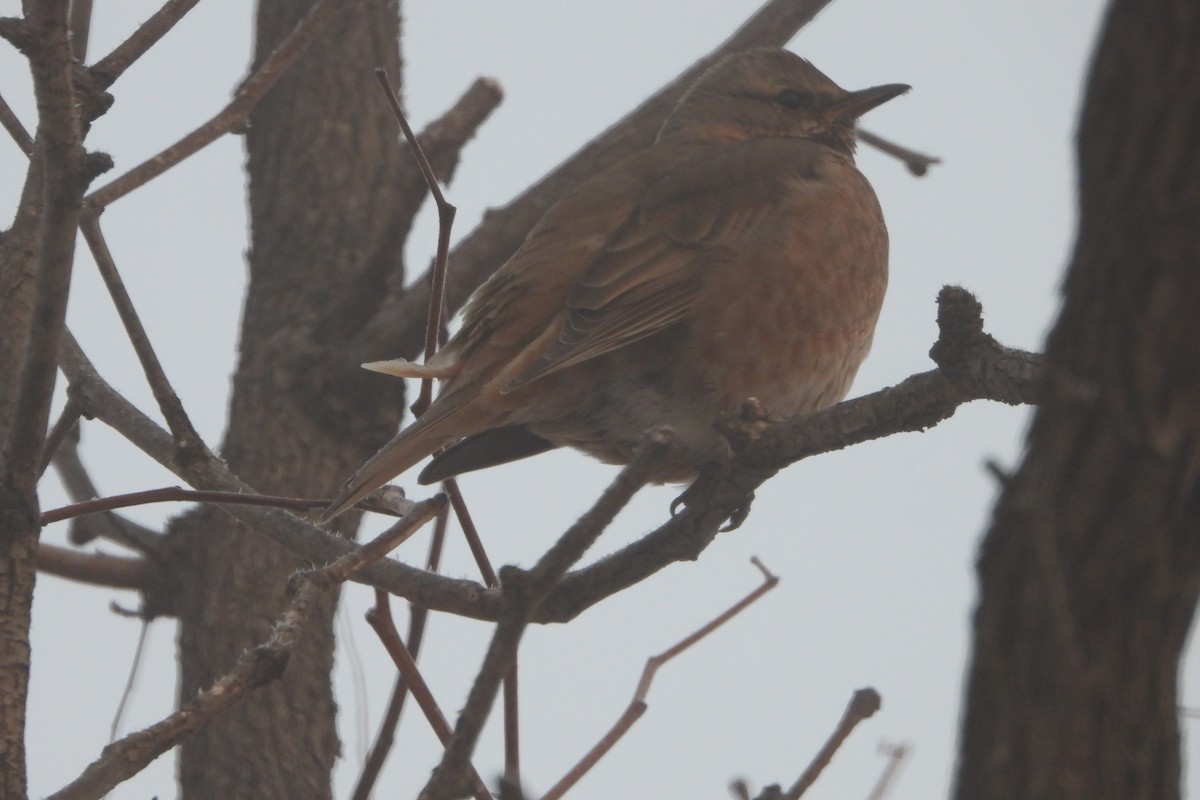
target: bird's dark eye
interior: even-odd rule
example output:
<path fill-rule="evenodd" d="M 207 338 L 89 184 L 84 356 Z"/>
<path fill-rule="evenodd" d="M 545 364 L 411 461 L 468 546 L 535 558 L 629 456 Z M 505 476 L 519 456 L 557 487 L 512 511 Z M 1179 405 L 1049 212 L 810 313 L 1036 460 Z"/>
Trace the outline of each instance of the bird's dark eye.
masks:
<path fill-rule="evenodd" d="M 816 99 L 814 93 L 790 89 L 786 89 L 779 92 L 775 97 L 775 102 L 787 109 L 797 110 L 815 107 Z"/>

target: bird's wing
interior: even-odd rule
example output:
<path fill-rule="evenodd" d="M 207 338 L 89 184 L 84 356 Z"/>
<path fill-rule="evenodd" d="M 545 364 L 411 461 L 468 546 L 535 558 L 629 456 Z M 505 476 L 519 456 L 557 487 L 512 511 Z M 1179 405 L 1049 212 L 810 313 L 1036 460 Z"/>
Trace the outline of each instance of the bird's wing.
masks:
<path fill-rule="evenodd" d="M 702 286 L 704 270 L 725 263 L 736 269 L 738 245 L 775 212 L 787 193 L 818 186 L 822 148 L 797 140 L 769 139 L 698 149 L 669 169 L 655 168 L 659 156 L 649 149 L 580 186 L 544 216 L 515 255 L 484 284 L 469 303 L 460 332 L 422 369 L 443 379 L 439 396 L 421 420 L 403 431 L 360 469 L 325 513 L 326 520 L 443 445 L 506 423 L 476 401 L 482 396 L 506 390 L 637 341 L 686 318 Z M 411 365 L 388 365 L 387 370 L 404 374 Z"/>
<path fill-rule="evenodd" d="M 458 394 L 458 387 L 473 383 L 482 392 L 503 374 L 505 383 L 536 360 L 558 335 L 563 322 L 567 299 L 574 285 L 604 253 L 615 232 L 626 226 L 637 211 L 637 200 L 645 193 L 650 155 L 646 150 L 617 164 L 576 187 L 543 215 L 514 255 L 479 288 L 465 306 L 461 328 L 429 363 L 444 372 L 439 399 Z"/>
<path fill-rule="evenodd" d="M 507 391 L 535 379 L 630 344 L 687 318 L 703 285 L 706 269 L 735 261 L 739 242 L 751 235 L 771 214 L 776 214 L 789 191 L 801 190 L 805 182 L 816 184 L 821 152 L 817 145 L 793 139 L 763 139 L 705 148 L 647 180 L 640 202 L 610 236 L 568 292 L 558 323 L 558 335 L 540 355 L 503 387 Z"/>

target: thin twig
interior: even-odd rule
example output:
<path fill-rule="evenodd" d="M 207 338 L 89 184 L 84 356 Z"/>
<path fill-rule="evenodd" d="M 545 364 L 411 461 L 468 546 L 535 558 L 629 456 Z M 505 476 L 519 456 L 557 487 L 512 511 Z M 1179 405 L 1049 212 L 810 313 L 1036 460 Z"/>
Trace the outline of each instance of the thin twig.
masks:
<path fill-rule="evenodd" d="M 395 740 L 395 734 L 406 701 L 409 695 L 408 685 L 401 673 L 397 672 L 395 683 L 374 741 L 361 768 L 359 776 L 351 796 L 351 800 L 367 800 L 369 799 Z M 428 612 L 421 614 L 419 626 L 416 615 L 410 612 L 408 643 L 410 648 L 421 641 Z M 387 594 L 381 590 L 375 590 L 376 608 L 389 602 Z"/>
<path fill-rule="evenodd" d="M 439 494 L 428 499 L 414 503 L 409 512 L 396 523 L 370 541 L 343 556 L 320 571 L 328 574 L 330 578 L 339 583 L 347 581 L 369 564 L 381 559 L 389 552 L 411 536 L 428 521 L 435 518 L 446 505 L 445 495 Z"/>
<path fill-rule="evenodd" d="M 116 495 L 77 503 L 46 511 L 41 516 L 41 524 L 45 525 L 83 515 L 129 507 L 166 502 L 188 502 L 273 507 L 303 512 L 323 508 L 330 501 L 322 498 L 304 498 L 240 493 L 227 491 L 194 490 L 175 486 Z M 355 507 L 395 517 L 402 517 L 411 510 L 412 503 L 408 502 L 400 508 L 364 501 Z"/>
<path fill-rule="evenodd" d="M 872 687 L 856 690 L 836 728 L 813 760 L 784 796 L 784 800 L 798 800 L 816 780 L 845 740 L 857 725 L 877 712 L 881 706 L 881 696 Z"/>
<path fill-rule="evenodd" d="M 110 53 L 95 63 L 89 70 L 101 88 L 108 88 L 136 61 L 147 52 L 168 32 L 197 4 L 200 0 L 168 0 L 124 41 Z"/>
<path fill-rule="evenodd" d="M 462 493 L 455 479 L 451 478 L 443 482 L 443 487 L 450 500 L 453 509 L 462 529 L 469 548 L 486 586 L 493 589 L 500 583 L 487 555 Z"/>
<path fill-rule="evenodd" d="M 424 344 L 424 357 L 427 362 L 436 352 L 444 302 L 450 236 L 457 208 L 446 200 L 440 188 L 436 175 L 403 112 L 399 99 L 390 84 L 385 70 L 376 68 L 375 77 L 384 91 L 392 111 L 416 159 L 437 207 L 439 221 L 437 251 L 431 278 L 431 287 Z M 412 413 L 419 418 L 429 406 L 432 396 L 432 378 L 426 378 L 421 381 L 419 397 L 411 406 Z"/>
<path fill-rule="evenodd" d="M 84 214 L 80 222 L 80 228 L 92 254 L 128 337 L 135 351 L 154 396 L 171 432 L 183 461 L 194 456 L 189 455 L 204 448 L 201 438 L 191 422 L 177 394 L 170 383 L 122 280 L 99 224 L 98 213 L 91 211 Z"/>
<path fill-rule="evenodd" d="M 107 512 L 96 515 L 73 517 L 68 530 L 68 537 L 71 543 L 77 546 L 84 545 L 102 537 L 145 554 L 156 553 L 162 542 L 161 532 L 142 525 L 115 513 Z M 58 448 L 52 460 L 53 466 L 72 501 L 77 503 L 95 500 L 99 493 L 80 457 L 78 449 L 81 428 L 76 425 Z"/>
<path fill-rule="evenodd" d="M 91 207 L 100 210 L 169 169 L 230 131 L 242 125 L 257 104 L 313 39 L 324 29 L 330 16 L 351 5 L 351 0 L 318 0 L 305 16 L 262 64 L 239 86 L 232 101 L 208 121 L 159 153 L 87 196 L 85 200 Z"/>
<path fill-rule="evenodd" d="M 887 757 L 888 761 L 881 774 L 879 779 L 866 800 L 882 800 L 890 787 L 902 762 L 907 756 L 909 752 L 908 746 L 901 744 L 893 746 L 885 745 L 881 747 Z"/>
<path fill-rule="evenodd" d="M 646 700 L 651 684 L 659 668 L 726 623 L 777 585 L 779 578 L 773 575 L 756 556 L 751 562 L 762 572 L 763 583 L 731 607 L 695 632 L 665 651 L 648 659 L 630 704 L 606 734 L 555 784 L 543 796 L 540 800 L 558 800 L 603 758 L 645 712 L 648 708 Z"/>
<path fill-rule="evenodd" d="M 408 685 L 403 675 L 399 672 L 375 741 L 364 764 L 350 800 L 368 800 L 393 744 L 396 731 L 408 693 Z M 428 609 L 409 603 L 409 625 L 406 646 L 415 663 L 420 651 L 428 616 Z M 436 519 L 425 567 L 429 572 L 435 572 L 439 569 L 449 518 L 449 507 L 443 507 Z M 380 590 L 376 590 L 376 607 L 387 606 L 389 602 L 388 595 Z M 390 617 L 390 607 L 380 611 Z"/>
<path fill-rule="evenodd" d="M 520 786 L 519 661 L 515 655 L 512 664 L 504 679 L 502 690 L 503 698 L 505 762 L 504 779 L 515 786 Z M 451 478 L 442 482 L 465 538 L 487 587 L 498 588 L 499 580 L 491 564 L 456 479 Z"/>
<path fill-rule="evenodd" d="M 118 731 L 129 699 L 131 697 L 142 661 L 150 623 L 150 619 L 143 619 L 128 676 L 110 727 L 110 743 L 116 740 Z"/>
<path fill-rule="evenodd" d="M 443 327 L 442 321 L 450 239 L 457 208 L 446 200 L 433 170 L 403 111 L 398 97 L 391 86 L 386 73 L 382 68 L 376 68 L 375 76 L 386 96 L 392 111 L 405 136 L 437 207 L 439 220 L 437 250 L 431 278 L 431 288 L 424 344 L 424 358 L 427 363 L 436 352 Z M 505 778 L 519 785 L 519 717 L 518 669 L 515 659 L 504 681 Z M 496 586 L 496 575 L 490 563 L 456 482 L 451 479 L 444 483 L 471 550 L 487 586 Z M 432 401 L 432 379 L 426 377 L 422 381 L 418 399 L 410 406 L 414 416 L 419 417 L 428 409 Z"/>
<path fill-rule="evenodd" d="M 189 733 L 203 726 L 242 699 L 248 692 L 280 677 L 321 596 L 351 577 L 374 559 L 386 554 L 386 549 L 414 532 L 433 517 L 445 503 L 444 497 L 440 495 L 415 504 L 411 513 L 373 540 L 321 569 L 296 574 L 291 582 L 292 598 L 265 643 L 243 654 L 235 666 L 208 689 L 159 722 L 105 747 L 101 755 L 73 782 L 51 796 L 49 800 L 79 800 L 98 797 L 138 772 Z"/>
<path fill-rule="evenodd" d="M 119 589 L 143 590 L 147 588 L 150 569 L 145 558 L 131 558 L 100 554 L 87 554 L 40 541 L 37 550 L 37 571 L 79 582 Z"/>
<path fill-rule="evenodd" d="M 71 0 L 69 22 L 71 41 L 71 56 L 80 64 L 85 63 L 91 27 L 93 0 Z"/>
<path fill-rule="evenodd" d="M 504 741 L 504 765 L 503 778 L 510 786 L 521 786 L 520 751 L 520 737 L 519 666 L 520 654 L 515 652 L 509 669 L 503 679 L 501 691 Z"/>
<path fill-rule="evenodd" d="M 427 123 L 416 137 L 442 187 L 449 183 L 458 168 L 465 147 L 503 100 L 503 93 L 498 81 L 480 76 L 441 115 Z M 377 292 L 360 293 L 360 300 L 337 305 L 328 309 L 339 318 L 335 323 L 358 332 L 340 348 L 349 353 L 362 354 L 377 352 L 390 357 L 402 352 L 408 357 L 421 357 L 421 343 L 411 349 L 407 342 L 387 341 L 362 333 L 363 315 L 372 315 L 380 300 Z M 398 195 L 394 201 L 392 226 L 396 232 L 408 231 L 429 193 L 429 185 L 416 159 L 411 157 L 401 160 L 394 188 Z M 370 259 L 345 274 L 344 280 L 359 288 L 371 286 L 387 292 L 384 298 L 409 291 L 402 270 L 381 275 Z M 428 308 L 427 304 L 419 308 L 422 344 Z M 428 301 L 428 271 L 423 288 Z M 371 301 L 364 305 L 362 301 L 368 294 Z M 440 327 L 444 330 L 446 313 L 443 309 L 443 323 Z"/>
<path fill-rule="evenodd" d="M 76 427 L 80 419 L 82 410 L 78 403 L 69 396 L 58 418 L 48 434 L 44 443 L 39 474 L 43 474 L 64 442 Z"/>
<path fill-rule="evenodd" d="M 654 431 L 646 437 L 629 465 L 625 467 L 592 507 L 548 550 L 528 572 L 509 567 L 504 570 L 501 579 L 501 595 L 504 607 L 495 629 L 491 643 L 456 725 L 454 734 L 430 780 L 419 795 L 420 800 L 441 800 L 457 796 L 470 758 L 504 676 L 512 666 L 522 634 L 541 602 L 570 566 L 581 557 L 646 481 L 658 461 L 669 449 L 669 440 L 662 432 Z"/>
<path fill-rule="evenodd" d="M 27 157 L 31 156 L 33 152 L 33 139 L 7 102 L 0 95 L 0 123 Z"/>
<path fill-rule="evenodd" d="M 449 724 L 419 671 L 412 655 L 401 640 L 396 629 L 390 613 L 390 606 L 386 603 L 375 605 L 368 613 L 367 620 L 375 631 L 397 667 L 435 734 L 445 746 L 454 737 Z M 473 792 L 477 800 L 489 800 L 492 796 L 476 770 L 468 764 L 465 770 L 469 773 Z"/>
<path fill-rule="evenodd" d="M 130 403 L 100 376 L 77 342 L 68 332 L 64 342 L 61 365 L 71 384 L 70 388 L 84 405 L 86 414 L 99 418 L 160 464 L 193 485 L 207 490 L 226 491 L 250 496 L 259 494 L 255 489 L 232 473 L 221 459 L 211 453 L 205 453 L 194 463 L 178 464 L 170 434 Z M 334 536 L 293 514 L 281 509 L 227 503 L 219 506 L 258 533 L 285 547 L 308 551 L 303 558 L 312 563 L 327 563 L 355 549 L 356 545 L 341 536 Z M 471 582 L 437 577 L 398 561 L 386 560 L 364 569 L 359 581 L 380 588 L 388 589 L 407 584 L 411 580 L 423 581 L 429 575 L 436 585 L 446 581 L 470 592 L 483 587 Z M 441 607 L 443 603 L 427 602 L 429 608 Z"/>
<path fill-rule="evenodd" d="M 921 177 L 927 173 L 929 167 L 941 163 L 941 158 L 928 155 L 903 147 L 875 134 L 859 128 L 856 133 L 859 140 L 877 149 L 902 161 L 914 176 Z"/>

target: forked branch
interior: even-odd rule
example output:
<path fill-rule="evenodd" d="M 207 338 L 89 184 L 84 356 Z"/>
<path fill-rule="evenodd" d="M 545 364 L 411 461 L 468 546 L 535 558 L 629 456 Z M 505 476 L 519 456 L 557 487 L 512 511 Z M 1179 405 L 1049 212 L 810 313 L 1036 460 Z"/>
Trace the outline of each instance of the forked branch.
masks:
<path fill-rule="evenodd" d="M 695 632 L 662 653 L 648 659 L 632 700 L 620 718 L 589 752 L 542 796 L 541 800 L 559 800 L 617 743 L 648 708 L 646 700 L 652 682 L 659 668 L 697 643 L 747 608 L 778 584 L 778 578 L 769 572 L 758 559 L 754 558 L 752 562 L 763 573 L 763 583 L 738 602 Z"/>
<path fill-rule="evenodd" d="M 207 690 L 161 721 L 105 747 L 100 757 L 73 782 L 52 796 L 50 800 L 90 800 L 100 797 L 138 772 L 189 733 L 204 725 L 236 703 L 249 692 L 278 678 L 286 668 L 291 652 L 303 634 L 309 618 L 322 595 L 349 579 L 368 564 L 379 559 L 435 516 L 445 504 L 444 496 L 439 495 L 416 504 L 408 515 L 370 542 L 322 568 L 296 574 L 290 583 L 291 601 L 264 644 L 245 653 L 233 668 Z"/>

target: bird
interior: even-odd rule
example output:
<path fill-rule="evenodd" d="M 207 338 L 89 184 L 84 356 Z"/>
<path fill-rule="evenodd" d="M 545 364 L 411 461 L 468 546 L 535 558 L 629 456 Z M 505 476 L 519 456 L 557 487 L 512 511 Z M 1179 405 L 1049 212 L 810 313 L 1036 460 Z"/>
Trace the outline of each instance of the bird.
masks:
<path fill-rule="evenodd" d="M 862 114 L 910 90 L 902 83 L 845 91 L 804 58 L 781 48 L 757 48 L 725 57 L 697 78 L 667 115 L 652 144 L 580 183 L 544 214 L 515 253 L 469 298 L 459 331 L 423 365 L 398 358 L 362 366 L 397 377 L 438 379 L 439 391 L 431 406 L 360 468 L 325 510 L 322 520 L 331 520 L 378 487 L 441 450 L 417 478 L 423 485 L 567 445 L 609 463 L 627 464 L 648 430 L 666 427 L 672 442 L 671 453 L 652 469 L 652 483 L 691 481 L 706 464 L 728 458 L 729 443 L 713 424 L 754 400 L 773 419 L 817 411 L 842 400 L 870 347 L 888 280 L 888 235 L 877 196 L 854 162 L 856 121 Z"/>

